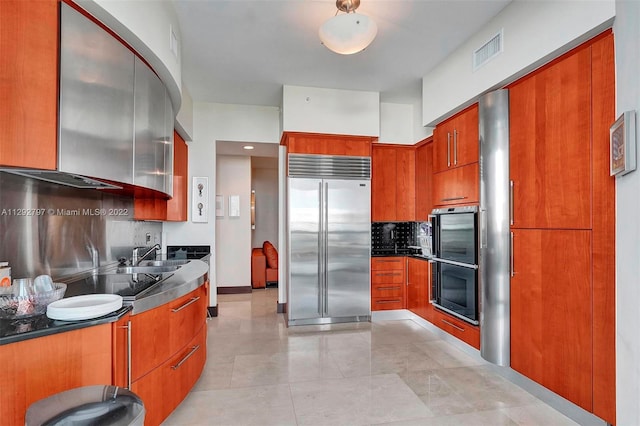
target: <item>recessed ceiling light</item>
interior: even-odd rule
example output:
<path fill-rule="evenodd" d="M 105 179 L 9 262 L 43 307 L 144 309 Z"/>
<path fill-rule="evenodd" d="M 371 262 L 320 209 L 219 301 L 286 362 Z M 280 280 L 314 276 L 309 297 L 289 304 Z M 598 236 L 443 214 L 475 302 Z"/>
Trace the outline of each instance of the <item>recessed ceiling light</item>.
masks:
<path fill-rule="evenodd" d="M 245 145 L 244 147 L 243 145 L 243 149 L 248 150 L 253 150 L 254 148 L 254 146 L 249 145 Z"/>

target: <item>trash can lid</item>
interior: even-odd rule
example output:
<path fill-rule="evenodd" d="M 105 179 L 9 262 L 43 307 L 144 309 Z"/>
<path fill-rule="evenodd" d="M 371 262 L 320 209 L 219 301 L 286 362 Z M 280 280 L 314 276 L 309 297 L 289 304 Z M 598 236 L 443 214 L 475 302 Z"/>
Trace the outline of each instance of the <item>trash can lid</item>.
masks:
<path fill-rule="evenodd" d="M 97 385 L 77 388 L 59 393 L 31 404 L 26 413 L 25 426 L 86 426 L 90 425 L 94 426 L 105 425 L 116 426 L 143 425 L 145 412 L 144 405 L 141 399 L 134 393 L 126 389 L 115 386 Z"/>

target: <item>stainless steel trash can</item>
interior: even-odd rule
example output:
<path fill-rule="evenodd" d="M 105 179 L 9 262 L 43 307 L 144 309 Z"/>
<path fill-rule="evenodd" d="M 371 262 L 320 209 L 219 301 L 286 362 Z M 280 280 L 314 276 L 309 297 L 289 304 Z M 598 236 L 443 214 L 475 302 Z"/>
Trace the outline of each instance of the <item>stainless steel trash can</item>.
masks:
<path fill-rule="evenodd" d="M 145 414 L 144 404 L 140 398 L 132 392 L 116 386 L 97 385 L 77 388 L 59 393 L 31 404 L 26 413 L 25 422 L 26 426 L 114 426 L 143 426 Z"/>

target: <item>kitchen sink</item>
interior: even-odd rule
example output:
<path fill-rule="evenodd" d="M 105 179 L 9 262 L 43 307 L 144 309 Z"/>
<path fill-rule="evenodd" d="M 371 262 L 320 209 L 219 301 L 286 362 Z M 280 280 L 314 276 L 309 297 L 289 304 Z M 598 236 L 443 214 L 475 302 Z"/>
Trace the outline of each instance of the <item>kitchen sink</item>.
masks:
<path fill-rule="evenodd" d="M 145 266 L 125 266 L 117 268 L 116 273 L 121 274 L 159 274 L 176 271 L 181 266 L 177 265 L 155 266 Z"/>

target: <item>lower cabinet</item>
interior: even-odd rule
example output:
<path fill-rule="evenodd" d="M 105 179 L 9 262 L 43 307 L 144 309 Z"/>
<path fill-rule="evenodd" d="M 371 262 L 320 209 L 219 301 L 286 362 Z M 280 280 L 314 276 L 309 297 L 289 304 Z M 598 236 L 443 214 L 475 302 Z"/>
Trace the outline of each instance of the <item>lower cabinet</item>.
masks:
<path fill-rule="evenodd" d="M 0 364 L 3 368 L 0 390 L 0 425 L 24 425 L 26 411 L 31 404 L 39 400 L 70 389 L 85 386 L 110 384 L 112 379 L 112 331 L 111 324 L 104 324 L 8 344 L 0 346 Z"/>
<path fill-rule="evenodd" d="M 426 260 L 411 258 L 407 258 L 407 309 L 419 316 L 428 321 L 432 321 L 433 313 L 433 306 L 430 302 L 431 296 L 431 264 Z"/>
<path fill-rule="evenodd" d="M 443 330 L 473 347 L 480 350 L 480 328 L 467 323 L 443 312 L 437 309 L 434 309 L 432 315 L 432 323 Z"/>
<path fill-rule="evenodd" d="M 396 257 L 377 257 L 371 259 L 371 307 L 372 311 L 383 310 L 388 310 L 405 309 L 405 299 L 406 288 L 405 273 L 405 257 L 400 256 Z"/>
<path fill-rule="evenodd" d="M 143 377 L 133 383 L 131 390 L 142 399 L 146 409 L 145 425 L 158 425 L 169 416 L 174 409 L 181 403 L 200 376 L 206 360 L 206 324 L 202 324 L 197 335 L 172 357 Z"/>
<path fill-rule="evenodd" d="M 511 280 L 511 367 L 517 371 L 590 412 L 592 408 L 593 331 L 592 327 L 591 230 L 565 230 L 513 229 L 513 276 Z"/>
<path fill-rule="evenodd" d="M 132 374 L 132 391 L 142 398 L 146 410 L 145 425 L 158 425 L 172 412 L 186 396 L 200 374 L 206 360 L 206 331 L 207 285 L 203 285 L 193 291 L 173 301 L 141 314 L 131 316 Z"/>

